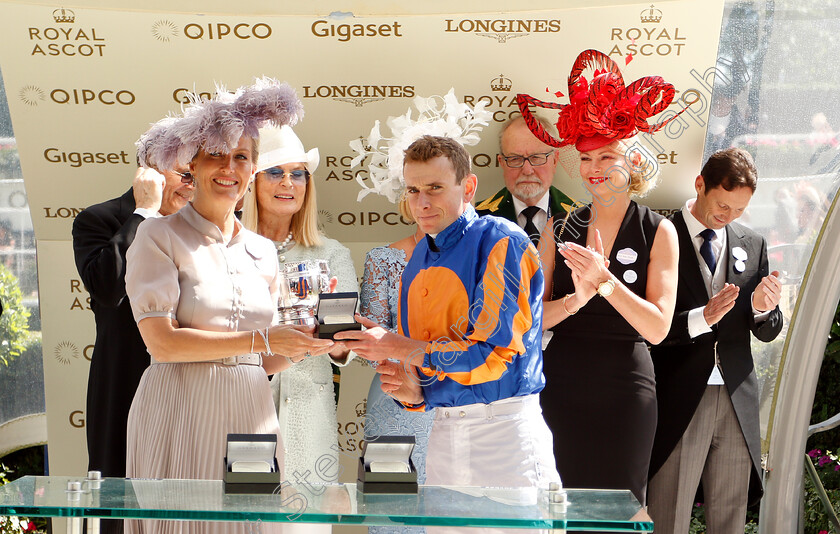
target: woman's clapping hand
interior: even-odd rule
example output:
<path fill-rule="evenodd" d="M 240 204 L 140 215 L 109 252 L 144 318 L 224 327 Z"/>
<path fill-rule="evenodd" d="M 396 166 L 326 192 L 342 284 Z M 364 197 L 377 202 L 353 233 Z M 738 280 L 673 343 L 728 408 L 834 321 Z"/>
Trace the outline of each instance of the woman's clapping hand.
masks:
<path fill-rule="evenodd" d="M 573 282 L 577 276 L 578 280 L 575 284 L 576 290 L 581 285 L 587 284 L 592 286 L 592 295 L 599 284 L 609 278 L 608 261 L 604 256 L 603 246 L 599 231 L 595 229 L 595 247 L 585 247 L 573 242 L 558 243 L 558 249 L 566 264 L 572 272 Z"/>

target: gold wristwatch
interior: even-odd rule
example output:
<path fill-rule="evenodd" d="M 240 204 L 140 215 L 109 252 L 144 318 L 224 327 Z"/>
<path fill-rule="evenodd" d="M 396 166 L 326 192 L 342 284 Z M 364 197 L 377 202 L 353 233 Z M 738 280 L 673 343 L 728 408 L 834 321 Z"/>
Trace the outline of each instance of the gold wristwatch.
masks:
<path fill-rule="evenodd" d="M 597 292 L 599 295 L 605 298 L 611 295 L 615 289 L 616 285 L 612 279 L 609 279 L 603 282 L 598 285 Z"/>

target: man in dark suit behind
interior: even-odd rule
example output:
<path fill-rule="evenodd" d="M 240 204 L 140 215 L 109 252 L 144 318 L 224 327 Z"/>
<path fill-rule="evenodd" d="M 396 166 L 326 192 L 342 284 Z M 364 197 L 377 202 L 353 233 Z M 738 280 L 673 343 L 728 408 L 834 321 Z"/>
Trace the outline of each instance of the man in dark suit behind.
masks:
<path fill-rule="evenodd" d="M 782 329 L 783 317 L 778 307 L 781 289 L 777 271 L 768 275 L 767 247 L 764 238 L 733 221 L 743 213 L 756 189 L 757 173 L 749 153 L 733 147 L 713 154 L 695 181 L 697 196 L 671 217 L 677 229 L 680 249 L 678 289 L 674 319 L 667 339 L 651 350 L 655 370 L 659 417 L 650 467 L 651 478 L 648 491 L 649 512 L 658 533 L 687 533 L 697 487 L 702 482 L 708 534 L 743 533 L 747 504 L 761 497 L 759 414 L 757 382 L 750 347 L 750 333 L 763 342 L 773 341 Z"/>
<path fill-rule="evenodd" d="M 519 116 L 509 120 L 504 126 L 500 134 L 500 153 L 497 157 L 504 175 L 505 187 L 493 196 L 478 203 L 475 208 L 479 216 L 492 215 L 508 219 L 523 228 L 536 245 L 548 219 L 553 216 L 564 217 L 574 203 L 570 198 L 552 185 L 558 160 L 557 150 L 540 141 L 530 130 L 522 117 Z M 552 128 L 543 118 L 537 118 L 550 132 Z"/>
<path fill-rule="evenodd" d="M 126 457 L 126 429 L 128 412 L 139 381 L 150 360 L 133 317 L 125 289 L 126 252 L 133 240 L 138 226 L 145 218 L 173 214 L 192 198 L 193 188 L 191 176 L 176 172 L 167 172 L 163 175 L 152 169 L 139 168 L 130 189 L 121 196 L 85 209 L 74 220 L 72 231 L 76 266 L 83 283 L 90 294 L 90 304 L 95 317 L 96 337 L 89 373 L 86 415 L 86 432 L 90 470 L 100 470 L 105 477 L 125 477 Z"/>

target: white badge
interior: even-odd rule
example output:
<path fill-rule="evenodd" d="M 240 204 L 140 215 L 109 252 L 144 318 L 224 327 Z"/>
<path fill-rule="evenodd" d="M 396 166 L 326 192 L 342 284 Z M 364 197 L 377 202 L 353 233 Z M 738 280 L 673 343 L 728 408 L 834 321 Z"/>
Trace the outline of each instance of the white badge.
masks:
<path fill-rule="evenodd" d="M 740 260 L 739 260 L 735 262 L 734 267 L 735 270 L 740 273 L 745 271 L 744 270 L 746 269 L 746 265 L 744 261 Z"/>
<path fill-rule="evenodd" d="M 633 263 L 638 259 L 638 254 L 631 248 L 626 248 L 619 250 L 616 254 L 616 258 L 620 263 L 624 265 L 628 265 Z"/>
<path fill-rule="evenodd" d="M 732 248 L 732 253 L 733 257 L 737 260 L 744 261 L 746 261 L 748 257 L 746 251 L 742 248 L 737 246 Z"/>
<path fill-rule="evenodd" d="M 632 270 L 628 270 L 623 273 L 623 278 L 626 283 L 631 284 L 637 281 L 638 277 L 637 273 Z"/>

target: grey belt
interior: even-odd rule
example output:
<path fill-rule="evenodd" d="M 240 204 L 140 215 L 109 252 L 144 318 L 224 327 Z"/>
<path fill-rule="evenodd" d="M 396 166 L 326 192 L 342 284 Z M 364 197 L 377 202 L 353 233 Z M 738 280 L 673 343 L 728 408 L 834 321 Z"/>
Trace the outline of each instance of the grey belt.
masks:
<path fill-rule="evenodd" d="M 217 363 L 229 366 L 246 365 L 262 366 L 262 358 L 260 353 L 251 353 L 242 355 L 234 356 L 214 360 L 210 360 L 206 363 Z"/>

